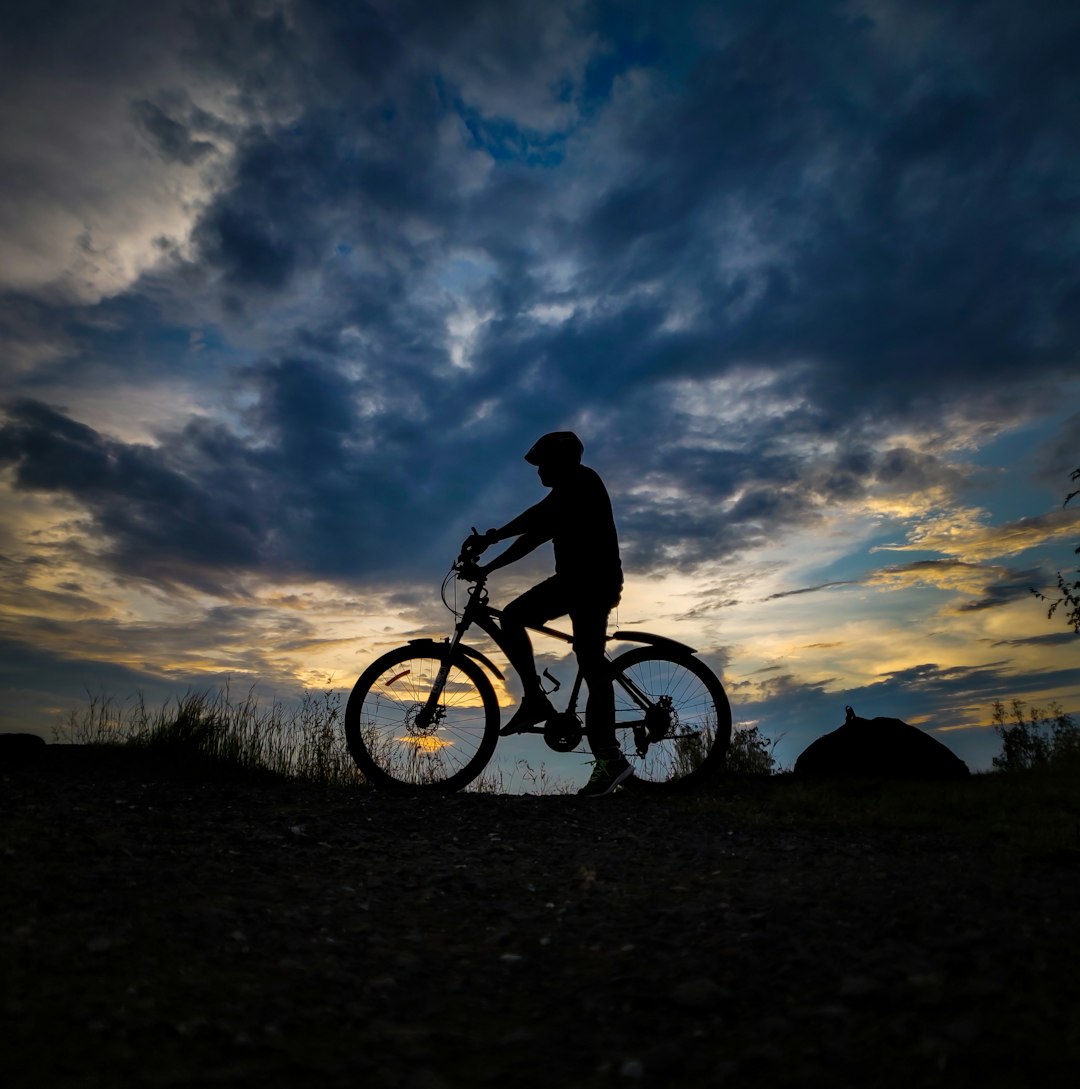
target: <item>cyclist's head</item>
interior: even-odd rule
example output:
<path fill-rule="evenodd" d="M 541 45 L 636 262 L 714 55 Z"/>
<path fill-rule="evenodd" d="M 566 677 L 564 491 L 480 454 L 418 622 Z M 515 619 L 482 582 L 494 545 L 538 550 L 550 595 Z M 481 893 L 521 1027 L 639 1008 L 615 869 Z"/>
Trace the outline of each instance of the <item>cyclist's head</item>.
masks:
<path fill-rule="evenodd" d="M 583 444 L 573 431 L 559 431 L 546 434 L 536 441 L 525 455 L 525 461 L 542 469 L 548 468 L 558 470 L 580 464 L 583 452 Z"/>

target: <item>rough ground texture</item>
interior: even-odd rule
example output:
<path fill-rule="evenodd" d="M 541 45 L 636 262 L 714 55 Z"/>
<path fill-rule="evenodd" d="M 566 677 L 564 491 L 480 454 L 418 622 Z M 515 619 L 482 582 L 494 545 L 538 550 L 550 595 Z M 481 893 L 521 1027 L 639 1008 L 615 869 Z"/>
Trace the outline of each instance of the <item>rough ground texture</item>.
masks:
<path fill-rule="evenodd" d="M 980 820 L 980 779 L 933 789 L 958 791 L 953 827 L 902 817 L 928 796 L 914 792 L 890 811 L 873 784 L 825 799 L 788 780 L 685 799 L 484 796 L 408 797 L 311 786 L 171 764 L 132 752 L 79 753 L 56 752 L 0 768 L 0 953 L 5 1081 L 10 1086 L 388 1086 L 821 1085 L 825 1086 L 1072 1085 L 1080 1050 L 1080 948 L 1077 937 L 1080 836 L 1069 815 L 1007 841 Z"/>

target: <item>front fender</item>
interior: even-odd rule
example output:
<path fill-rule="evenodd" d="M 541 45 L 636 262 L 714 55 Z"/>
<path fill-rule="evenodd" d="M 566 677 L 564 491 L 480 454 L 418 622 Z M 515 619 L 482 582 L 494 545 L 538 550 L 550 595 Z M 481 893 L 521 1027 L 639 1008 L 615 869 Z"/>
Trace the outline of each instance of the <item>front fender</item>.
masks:
<path fill-rule="evenodd" d="M 664 636 L 655 635 L 651 633 L 636 631 L 616 631 L 609 639 L 650 644 L 666 650 L 673 655 L 691 656 L 696 654 L 696 650 L 687 645 Z"/>
<path fill-rule="evenodd" d="M 505 679 L 501 670 L 483 653 L 471 647 L 461 644 L 457 647 L 459 652 L 477 661 L 501 680 Z M 408 639 L 409 645 L 421 648 L 430 648 L 434 653 L 446 652 L 449 643 L 445 640 L 441 641 L 429 638 Z"/>

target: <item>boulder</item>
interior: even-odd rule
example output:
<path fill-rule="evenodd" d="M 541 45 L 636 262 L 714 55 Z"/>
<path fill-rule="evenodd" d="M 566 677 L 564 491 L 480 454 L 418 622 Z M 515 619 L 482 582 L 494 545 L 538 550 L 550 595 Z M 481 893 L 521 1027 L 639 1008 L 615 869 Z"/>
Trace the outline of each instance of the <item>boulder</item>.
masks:
<path fill-rule="evenodd" d="M 0 733 L 0 762 L 33 759 L 44 755 L 47 747 L 45 739 L 37 735 L 26 733 Z"/>
<path fill-rule="evenodd" d="M 796 760 L 794 771 L 796 776 L 811 778 L 855 778 L 947 780 L 964 778 L 970 775 L 968 767 L 946 746 L 922 730 L 895 718 L 879 717 L 869 720 L 858 717 L 849 708 L 847 720 L 842 726 L 812 742 Z"/>

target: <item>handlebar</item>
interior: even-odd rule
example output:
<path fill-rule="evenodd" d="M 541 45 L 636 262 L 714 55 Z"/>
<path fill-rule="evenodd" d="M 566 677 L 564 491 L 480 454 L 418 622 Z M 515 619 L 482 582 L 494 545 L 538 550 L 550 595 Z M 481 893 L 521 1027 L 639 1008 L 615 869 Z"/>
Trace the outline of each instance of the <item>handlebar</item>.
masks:
<path fill-rule="evenodd" d="M 443 581 L 441 593 L 442 601 L 451 612 L 458 616 L 458 608 L 447 600 L 447 594 L 450 586 L 456 581 L 463 581 L 472 584 L 467 593 L 471 596 L 479 594 L 481 600 L 486 600 L 486 573 L 480 570 L 476 562 L 482 550 L 478 548 L 468 548 L 466 541 Z M 474 537 L 480 536 L 473 530 Z"/>
<path fill-rule="evenodd" d="M 486 581 L 486 576 L 472 560 L 464 559 L 460 555 L 451 569 L 459 580 L 480 585 Z"/>

